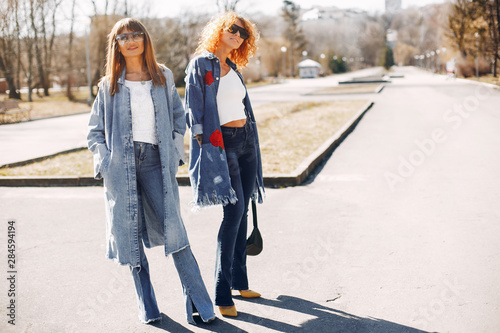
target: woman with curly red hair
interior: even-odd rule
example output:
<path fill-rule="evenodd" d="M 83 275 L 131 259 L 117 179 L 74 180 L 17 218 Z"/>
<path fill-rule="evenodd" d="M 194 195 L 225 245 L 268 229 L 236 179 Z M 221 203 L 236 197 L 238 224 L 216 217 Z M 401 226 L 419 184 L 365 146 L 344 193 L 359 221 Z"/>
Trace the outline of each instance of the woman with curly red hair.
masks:
<path fill-rule="evenodd" d="M 254 24 L 233 12 L 226 12 L 211 20 L 203 29 L 195 57 L 191 61 L 186 71 L 186 96 L 187 122 L 192 134 L 189 171 L 194 198 L 193 202 L 195 206 L 223 205 L 223 219 L 218 233 L 215 284 L 215 302 L 223 316 L 238 316 L 232 297 L 231 290 L 238 290 L 243 297 L 251 298 L 260 297 L 259 293 L 249 290 L 246 263 L 247 212 L 250 199 L 258 200 L 261 204 L 264 194 L 261 160 L 257 131 L 255 120 L 243 78 L 238 69 L 244 68 L 256 51 L 256 42 L 259 36 Z"/>

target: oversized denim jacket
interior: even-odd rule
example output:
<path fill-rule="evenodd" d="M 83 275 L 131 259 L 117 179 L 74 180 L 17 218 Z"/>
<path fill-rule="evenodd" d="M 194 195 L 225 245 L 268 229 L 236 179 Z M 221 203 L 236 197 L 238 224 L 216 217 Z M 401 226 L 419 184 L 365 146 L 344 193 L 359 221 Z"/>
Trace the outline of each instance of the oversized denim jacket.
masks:
<path fill-rule="evenodd" d="M 186 70 L 186 91 L 185 95 L 186 119 L 187 124 L 191 131 L 189 175 L 193 192 L 193 203 L 195 207 L 222 204 L 235 203 L 237 199 L 235 192 L 231 185 L 228 166 L 221 132 L 217 106 L 217 95 L 221 73 L 220 61 L 213 53 L 206 51 L 191 60 Z M 257 155 L 257 174 L 254 192 L 252 198 L 262 203 L 265 194 L 262 173 L 262 166 L 256 122 L 247 92 L 243 102 L 248 120 L 253 127 L 256 139 Z M 245 86 L 243 78 L 232 61 L 226 59 L 227 64 L 236 72 Z M 203 134 L 201 148 L 194 136 L 199 134 Z"/>
<path fill-rule="evenodd" d="M 103 178 L 105 195 L 107 258 L 136 267 L 140 264 L 138 229 L 139 217 L 143 222 L 142 238 L 147 247 L 164 245 L 166 255 L 179 251 L 189 245 L 187 235 L 181 217 L 178 186 L 175 176 L 179 165 L 184 160 L 183 137 L 186 129 L 185 118 L 185 111 L 174 84 L 173 75 L 169 69 L 162 68 L 166 81 L 165 87 L 152 85 L 151 94 L 154 107 L 157 136 L 162 169 L 164 198 L 165 221 L 159 221 L 147 203 L 145 197 L 138 197 L 135 161 L 129 88 L 124 85 L 125 69 L 118 80 L 119 91 L 111 97 L 109 81 L 105 80 L 100 84 L 98 94 L 93 105 L 89 121 L 88 146 L 94 157 L 94 177 L 98 179 Z"/>

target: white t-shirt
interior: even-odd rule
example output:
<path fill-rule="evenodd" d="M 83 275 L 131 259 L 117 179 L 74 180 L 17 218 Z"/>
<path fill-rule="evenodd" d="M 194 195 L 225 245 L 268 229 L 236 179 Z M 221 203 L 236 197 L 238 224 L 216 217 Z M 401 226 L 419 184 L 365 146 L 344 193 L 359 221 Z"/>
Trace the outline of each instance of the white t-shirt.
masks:
<path fill-rule="evenodd" d="M 246 90 L 237 73 L 232 69 L 224 76 L 221 77 L 217 95 L 217 103 L 220 125 L 222 125 L 235 120 L 246 119 L 245 108 L 243 102 L 246 94 Z"/>
<path fill-rule="evenodd" d="M 125 85 L 130 89 L 130 101 L 132 117 L 132 123 L 133 141 L 144 142 L 154 144 L 158 143 L 156 131 L 155 120 L 154 107 L 150 91 L 152 86 L 152 80 L 146 81 L 144 85 L 139 81 L 131 81 L 125 80 Z"/>

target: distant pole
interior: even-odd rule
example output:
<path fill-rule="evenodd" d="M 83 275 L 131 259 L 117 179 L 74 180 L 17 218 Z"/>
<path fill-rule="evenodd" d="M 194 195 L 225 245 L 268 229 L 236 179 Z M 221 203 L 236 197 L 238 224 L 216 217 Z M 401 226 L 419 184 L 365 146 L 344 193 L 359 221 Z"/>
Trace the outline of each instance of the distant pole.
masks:
<path fill-rule="evenodd" d="M 284 45 L 282 48 L 281 46 L 281 51 L 283 54 L 283 76 L 286 77 L 286 55 L 287 49 Z"/>
<path fill-rule="evenodd" d="M 477 32 L 475 33 L 476 41 L 477 50 L 476 59 L 476 77 L 478 80 L 479 76 L 478 70 L 479 50 L 479 33 Z"/>
<path fill-rule="evenodd" d="M 86 43 L 86 57 L 87 73 L 87 77 L 89 88 L 89 96 L 87 100 L 88 105 L 90 106 L 92 102 L 93 98 L 92 84 L 91 79 L 91 70 L 90 63 L 89 44 L 89 33 L 87 30 Z"/>

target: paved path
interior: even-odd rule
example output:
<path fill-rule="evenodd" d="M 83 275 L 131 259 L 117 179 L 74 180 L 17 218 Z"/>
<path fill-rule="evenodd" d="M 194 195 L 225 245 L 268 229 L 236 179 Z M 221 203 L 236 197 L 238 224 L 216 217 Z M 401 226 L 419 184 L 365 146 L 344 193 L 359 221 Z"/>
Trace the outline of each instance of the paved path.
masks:
<path fill-rule="evenodd" d="M 24 161 L 54 154 L 71 149 L 87 146 L 86 137 L 89 114 L 79 114 L 81 115 L 68 116 L 0 126 L 0 165 Z M 252 103 L 256 106 L 276 101 L 288 101 L 328 99 L 343 98 L 338 96 L 323 96 L 319 97 L 309 96 L 301 96 L 305 93 L 323 87 L 337 85 L 339 80 L 345 80 L 355 77 L 365 76 L 380 72 L 382 68 L 371 68 L 363 70 L 314 80 L 286 80 L 285 83 L 250 89 Z M 361 99 L 364 96 L 356 96 Z"/>
<path fill-rule="evenodd" d="M 76 148 L 87 146 L 86 137 L 89 114 L 80 114 L 76 115 L 60 117 L 13 124 L 0 125 L 0 165 L 3 165 L 55 154 L 64 151 Z"/>
<path fill-rule="evenodd" d="M 5 244 L 7 219 L 16 219 L 18 248 L 17 329 L 3 329 L 7 316 L 2 316 L 0 331 L 27 332 L 356 332 L 396 333 L 405 332 L 498 332 L 500 328 L 500 212 L 500 135 L 499 92 L 408 69 L 405 78 L 397 80 L 376 97 L 375 105 L 336 151 L 315 178 L 303 186 L 281 189 L 268 189 L 266 204 L 259 206 L 259 220 L 265 243 L 263 254 L 248 258 L 250 287 L 262 293 L 264 298 L 251 301 L 234 298 L 240 315 L 235 319 L 221 318 L 211 325 L 191 326 L 185 322 L 180 285 L 172 261 L 163 257 L 161 247 L 149 251 L 148 256 L 159 305 L 164 315 L 162 325 L 150 326 L 139 324 L 131 279 L 127 269 L 104 259 L 104 213 L 102 188 L 0 188 L 0 218 L 4 226 L 0 234 L 1 244 Z M 221 208 L 212 208 L 195 215 L 189 211 L 190 187 L 180 187 L 181 205 L 190 240 L 207 286 L 212 290 L 216 232 L 221 216 Z M 0 307 L 7 308 L 6 279 L 2 277 Z M 1 246 L 0 257 L 6 258 L 6 246 Z"/>

